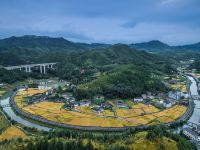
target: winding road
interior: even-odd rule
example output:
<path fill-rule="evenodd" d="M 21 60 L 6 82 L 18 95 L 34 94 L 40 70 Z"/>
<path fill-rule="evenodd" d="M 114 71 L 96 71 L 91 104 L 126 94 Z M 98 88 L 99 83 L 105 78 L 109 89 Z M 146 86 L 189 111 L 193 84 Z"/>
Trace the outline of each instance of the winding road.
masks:
<path fill-rule="evenodd" d="M 29 121 L 16 114 L 15 113 L 10 105 L 10 98 L 6 98 L 6 99 L 1 100 L 1 105 L 3 108 L 4 112 L 13 120 L 14 120 L 23 125 L 31 128 L 35 128 L 39 130 L 46 131 L 52 130 L 51 129 L 51 128 L 39 125 L 35 123 Z M 116 128 L 112 128 L 94 127 L 89 127 L 77 126 L 69 125 L 65 124 L 57 123 L 40 118 L 38 119 L 42 121 L 43 122 L 48 122 L 49 124 L 56 125 L 63 127 L 72 128 L 72 129 L 89 130 L 93 130 L 98 131 L 96 130 L 117 131 L 122 131 L 127 129 L 126 127 Z M 195 101 L 195 105 L 196 104 L 194 112 L 190 118 L 189 121 L 194 123 L 198 123 L 200 116 L 200 109 L 197 108 L 200 108 L 200 101 Z M 188 77 L 192 84 L 191 83 L 190 89 L 191 95 L 195 95 L 199 93 L 197 93 L 196 81 L 192 77 Z M 191 115 L 193 108 L 192 110 L 192 106 L 187 109 L 190 111 L 188 111 L 180 118 L 176 121 L 177 123 L 189 119 L 187 118 Z M 139 126 L 136 128 L 147 128 L 144 126 Z M 167 123 L 166 126 L 169 126 L 174 123 Z M 34 116 L 34 120 L 36 118 L 37 120 L 37 116 Z M 7 107 L 3 107 L 3 106 L 5 106 Z M 32 115 L 31 117 L 33 117 Z"/>

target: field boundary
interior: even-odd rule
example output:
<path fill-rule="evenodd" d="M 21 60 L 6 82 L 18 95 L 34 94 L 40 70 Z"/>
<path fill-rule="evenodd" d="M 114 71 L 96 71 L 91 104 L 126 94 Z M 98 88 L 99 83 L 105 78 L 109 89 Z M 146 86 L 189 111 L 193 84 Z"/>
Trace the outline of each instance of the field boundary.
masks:
<path fill-rule="evenodd" d="M 149 127 L 150 126 L 145 125 L 133 126 L 115 127 L 108 127 L 90 126 L 82 126 L 67 124 L 57 122 L 48 120 L 42 117 L 33 115 L 29 113 L 25 112 L 17 106 L 16 102 L 14 100 L 15 95 L 16 97 L 17 92 L 14 92 L 12 96 L 11 95 L 9 102 L 10 100 L 11 107 L 18 113 L 23 116 L 42 123 L 54 126 L 62 127 L 63 128 L 74 129 L 86 131 L 111 131 L 109 132 L 118 131 L 125 131 L 131 129 L 145 129 Z M 186 112 L 179 118 L 176 121 L 168 123 L 162 123 L 161 125 L 168 127 L 169 127 L 172 125 L 182 123 L 187 120 L 188 120 L 191 115 L 192 115 L 194 107 L 194 102 L 190 100 L 189 101 L 189 105 L 187 108 Z"/>

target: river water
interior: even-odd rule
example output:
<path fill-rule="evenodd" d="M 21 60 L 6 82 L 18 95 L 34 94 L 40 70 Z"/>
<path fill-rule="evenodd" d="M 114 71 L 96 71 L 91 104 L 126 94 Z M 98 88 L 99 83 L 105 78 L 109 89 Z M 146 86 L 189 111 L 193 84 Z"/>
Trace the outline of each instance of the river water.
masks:
<path fill-rule="evenodd" d="M 194 100 L 195 106 L 194 111 L 192 115 L 188 121 L 189 122 L 196 123 L 194 124 L 199 124 L 200 118 L 200 100 Z M 193 77 L 188 76 L 188 77 L 191 82 L 190 88 L 191 94 L 191 96 L 197 96 L 198 94 L 198 89 L 196 83 L 196 82 Z"/>
<path fill-rule="evenodd" d="M 24 125 L 25 126 L 32 128 L 35 128 L 42 131 L 48 131 L 52 128 L 50 128 L 43 126 L 30 122 L 27 120 L 26 120 L 19 116 L 15 114 L 11 107 L 4 107 L 3 109 L 6 114 L 13 120 L 14 120 L 19 123 Z M 10 98 L 6 98 L 6 99 L 1 100 L 1 104 L 2 106 L 4 105 L 8 105 L 10 104 L 9 99 Z"/>
<path fill-rule="evenodd" d="M 48 131 L 52 128 L 50 128 L 43 126 L 30 122 L 27 120 L 26 120 L 15 114 L 11 107 L 4 107 L 3 109 L 9 117 L 13 120 L 17 121 L 19 123 L 24 125 L 25 126 L 32 128 L 37 128 L 39 130 Z M 194 111 L 192 115 L 188 121 L 193 123 L 198 124 L 200 119 L 200 100 L 198 101 L 199 100 L 194 100 L 195 106 Z M 191 92 L 191 96 L 199 95 L 198 94 L 196 82 L 193 77 L 188 76 L 188 77 L 191 82 L 190 90 Z M 10 103 L 9 98 L 8 98 L 1 100 L 1 105 L 9 105 Z M 188 125 L 183 125 L 186 126 Z"/>

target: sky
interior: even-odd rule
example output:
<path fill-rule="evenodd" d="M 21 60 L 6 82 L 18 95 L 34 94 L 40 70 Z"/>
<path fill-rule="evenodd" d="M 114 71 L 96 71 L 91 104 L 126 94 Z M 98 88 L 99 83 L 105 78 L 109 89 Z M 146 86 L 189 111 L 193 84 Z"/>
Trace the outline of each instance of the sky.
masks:
<path fill-rule="evenodd" d="M 171 45 L 182 45 L 200 42 L 200 0 L 0 0 L 0 39 L 12 36 L 33 35 L 38 35 L 56 37 L 63 37 L 69 40 L 77 42 L 96 43 L 133 43 L 144 42 L 152 40 L 159 40 Z"/>

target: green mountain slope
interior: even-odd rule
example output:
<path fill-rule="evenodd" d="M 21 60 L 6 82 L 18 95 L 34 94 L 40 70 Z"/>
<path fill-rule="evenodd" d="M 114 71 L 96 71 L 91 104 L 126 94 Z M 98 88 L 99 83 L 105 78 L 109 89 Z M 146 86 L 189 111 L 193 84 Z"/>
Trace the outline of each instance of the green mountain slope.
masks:
<path fill-rule="evenodd" d="M 57 76 L 71 81 L 78 85 L 77 89 L 75 93 L 76 97 L 80 99 L 85 98 L 90 98 L 98 94 L 102 94 L 105 96 L 112 98 L 117 97 L 126 98 L 135 96 L 139 95 L 143 92 L 148 91 L 165 90 L 165 87 L 159 79 L 158 75 L 159 76 L 163 74 L 171 73 L 175 70 L 169 65 L 167 65 L 167 61 L 163 57 L 159 57 L 155 55 L 142 51 L 138 51 L 130 48 L 126 45 L 122 45 L 118 44 L 105 49 L 93 51 L 88 51 L 77 53 L 73 53 L 67 56 L 66 60 L 59 64 L 58 68 L 56 70 Z"/>

